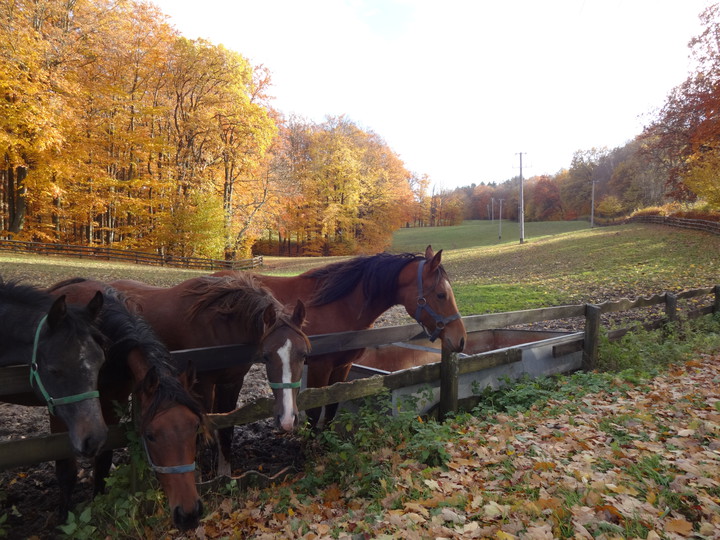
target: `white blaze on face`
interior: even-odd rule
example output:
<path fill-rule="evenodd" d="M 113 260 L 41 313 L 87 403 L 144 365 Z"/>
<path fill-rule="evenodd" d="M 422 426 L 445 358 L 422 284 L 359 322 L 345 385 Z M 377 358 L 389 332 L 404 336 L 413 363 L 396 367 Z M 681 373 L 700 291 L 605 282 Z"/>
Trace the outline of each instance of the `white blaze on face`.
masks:
<path fill-rule="evenodd" d="M 294 427 L 293 388 L 282 388 L 283 412 L 280 420 L 280 424 L 285 431 L 291 431 Z M 278 350 L 278 354 L 281 360 L 282 368 L 282 383 L 287 384 L 292 383 L 292 375 L 290 361 L 292 344 L 289 338 L 284 345 Z"/>

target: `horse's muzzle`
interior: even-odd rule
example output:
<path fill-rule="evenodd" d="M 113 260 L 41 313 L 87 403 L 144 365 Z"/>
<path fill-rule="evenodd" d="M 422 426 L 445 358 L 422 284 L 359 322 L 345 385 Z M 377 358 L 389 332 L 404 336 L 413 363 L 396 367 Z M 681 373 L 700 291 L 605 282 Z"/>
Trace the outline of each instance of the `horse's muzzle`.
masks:
<path fill-rule="evenodd" d="M 197 528 L 203 513 L 203 503 L 198 499 L 190 512 L 185 512 L 181 506 L 176 506 L 173 510 L 173 522 L 176 527 L 181 530 L 188 530 Z"/>

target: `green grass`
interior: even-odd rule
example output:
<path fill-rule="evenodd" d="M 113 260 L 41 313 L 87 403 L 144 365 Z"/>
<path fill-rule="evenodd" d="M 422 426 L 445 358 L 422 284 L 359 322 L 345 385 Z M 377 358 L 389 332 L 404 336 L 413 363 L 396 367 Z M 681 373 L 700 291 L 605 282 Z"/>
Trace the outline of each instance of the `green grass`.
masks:
<path fill-rule="evenodd" d="M 503 220 L 501 227 L 498 221 L 480 220 L 468 220 L 457 226 L 441 227 L 408 228 L 399 230 L 394 234 L 391 252 L 423 252 L 429 243 L 436 251 L 440 249 L 451 250 L 519 243 L 519 223 Z M 525 224 L 525 240 L 589 229 L 589 223 L 581 221 L 562 221 L 560 222 L 531 222 Z"/>

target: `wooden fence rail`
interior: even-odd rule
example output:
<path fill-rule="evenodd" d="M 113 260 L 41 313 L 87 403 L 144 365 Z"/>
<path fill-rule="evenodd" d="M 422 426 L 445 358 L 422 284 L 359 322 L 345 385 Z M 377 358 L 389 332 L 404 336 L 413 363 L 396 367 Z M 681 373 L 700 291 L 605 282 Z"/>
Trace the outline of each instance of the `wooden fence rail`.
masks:
<path fill-rule="evenodd" d="M 708 232 L 712 234 L 720 234 L 720 222 L 714 221 L 695 219 L 682 218 L 663 216 L 641 215 L 632 217 L 625 219 L 625 223 L 638 222 L 665 225 L 680 228 L 699 231 Z"/>
<path fill-rule="evenodd" d="M 235 270 L 248 269 L 262 266 L 263 262 L 262 256 L 258 256 L 248 259 L 230 261 L 191 257 L 178 257 L 147 252 L 132 251 L 96 246 L 86 246 L 6 240 L 0 240 L 0 250 L 36 254 L 98 259 L 102 260 L 161 266 L 203 270 L 212 270 L 231 269 Z"/>
<path fill-rule="evenodd" d="M 389 390 L 441 380 L 440 415 L 447 414 L 457 408 L 457 379 L 459 375 L 518 361 L 518 350 L 511 348 L 464 357 L 443 350 L 440 362 L 385 375 L 379 375 L 355 381 L 335 384 L 329 387 L 303 390 L 298 397 L 298 408 L 302 410 L 373 395 Z M 602 314 L 665 304 L 665 315 L 660 324 L 677 318 L 677 299 L 688 299 L 714 295 L 712 303 L 686 315 L 693 316 L 720 312 L 720 285 L 673 294 L 667 293 L 632 300 L 626 299 L 594 305 L 573 305 L 462 317 L 466 328 L 470 332 L 555 320 L 581 317 L 585 318 L 585 331 L 580 337 L 584 353 L 583 364 L 584 369 L 593 369 L 596 361 Z M 311 336 L 312 356 L 330 352 L 380 346 L 426 338 L 416 324 L 403 326 L 378 328 L 359 332 L 346 332 Z M 72 452 L 67 434 L 62 433 L 0 443 L 0 470 L 70 457 Z M 180 363 L 192 362 L 198 371 L 216 369 L 237 363 L 238 354 L 243 354 L 247 362 L 253 362 L 252 349 L 245 345 L 232 345 L 172 352 L 174 360 Z M 272 417 L 272 398 L 261 398 L 230 413 L 208 415 L 212 424 L 217 427 L 239 425 Z M 3 396 L 30 392 L 28 369 L 24 366 L 0 369 L 0 402 Z M 111 426 L 106 448 L 126 447 L 126 431 L 129 425 Z"/>

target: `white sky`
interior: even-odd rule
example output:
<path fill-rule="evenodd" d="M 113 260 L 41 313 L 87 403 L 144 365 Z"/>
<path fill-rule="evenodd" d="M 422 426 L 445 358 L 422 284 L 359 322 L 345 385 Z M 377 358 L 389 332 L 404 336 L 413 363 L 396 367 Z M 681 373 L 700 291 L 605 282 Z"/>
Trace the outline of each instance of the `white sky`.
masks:
<path fill-rule="evenodd" d="M 436 187 L 449 189 L 481 182 L 501 182 L 519 174 L 519 152 L 523 152 L 523 177 L 554 173 L 569 167 L 574 151 L 619 146 L 637 136 L 648 122 L 647 114 L 662 106 L 669 91 L 686 79 L 690 70 L 688 42 L 701 31 L 698 15 L 711 2 L 704 0 L 204 0 L 153 0 L 170 18 L 170 22 L 187 38 L 201 37 L 241 53 L 254 64 L 263 64 L 272 71 L 274 106 L 287 115 L 294 113 L 319 123 L 327 116 L 344 114 L 362 128 L 379 134 L 415 174 L 428 174 Z"/>

